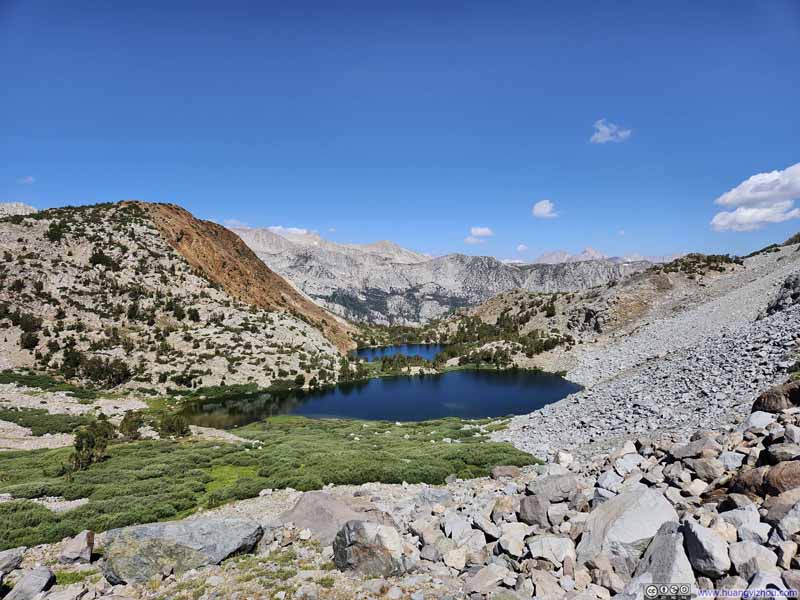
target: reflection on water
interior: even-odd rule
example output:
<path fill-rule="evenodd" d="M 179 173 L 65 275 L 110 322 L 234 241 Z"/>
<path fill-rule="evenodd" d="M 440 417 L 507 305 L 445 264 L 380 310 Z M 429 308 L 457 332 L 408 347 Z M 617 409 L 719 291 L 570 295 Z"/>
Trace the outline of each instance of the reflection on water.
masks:
<path fill-rule="evenodd" d="M 313 417 L 329 417 L 397 421 L 413 421 L 455 416 L 466 418 L 492 417 L 526 413 L 558 400 L 580 389 L 578 385 L 568 381 L 557 375 L 524 371 L 456 371 L 437 375 L 418 377 L 393 377 L 346 383 L 322 391 L 264 393 L 220 400 L 197 401 L 187 405 L 182 412 L 192 424 L 227 429 L 245 425 L 274 415 L 291 414 Z"/>
<path fill-rule="evenodd" d="M 399 354 L 403 354 L 409 356 L 419 356 L 427 360 L 432 360 L 447 346 L 439 344 L 403 344 L 398 345 L 370 348 L 363 348 L 356 351 L 357 356 L 370 362 L 385 356 L 393 356 Z"/>

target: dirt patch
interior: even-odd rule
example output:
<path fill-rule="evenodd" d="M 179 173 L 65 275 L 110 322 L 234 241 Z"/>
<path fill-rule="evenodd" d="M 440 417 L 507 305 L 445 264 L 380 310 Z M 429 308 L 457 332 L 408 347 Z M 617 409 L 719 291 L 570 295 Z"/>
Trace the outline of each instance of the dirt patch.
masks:
<path fill-rule="evenodd" d="M 200 274 L 223 288 L 228 294 L 241 301 L 261 308 L 286 311 L 316 326 L 342 353 L 356 347 L 351 337 L 355 330 L 352 326 L 312 302 L 264 264 L 236 234 L 215 223 L 196 219 L 188 212 L 176 205 L 136 202 L 140 207 L 148 213 L 166 241 Z"/>

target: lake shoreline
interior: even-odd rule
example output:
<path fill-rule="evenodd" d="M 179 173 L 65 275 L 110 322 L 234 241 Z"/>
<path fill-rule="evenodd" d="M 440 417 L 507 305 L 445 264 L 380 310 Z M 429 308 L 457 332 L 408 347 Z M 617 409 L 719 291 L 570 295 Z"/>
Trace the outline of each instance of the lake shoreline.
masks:
<path fill-rule="evenodd" d="M 245 393 L 216 393 L 210 396 L 199 394 L 180 400 L 172 409 L 191 424 L 222 429 L 236 428 L 264 418 L 283 414 L 316 418 L 332 418 L 381 421 L 421 422 L 449 417 L 472 419 L 526 414 L 580 391 L 581 387 L 558 374 L 515 368 L 502 369 L 461 365 L 431 372 L 385 373 L 367 378 L 343 382 L 322 389 L 250 390 Z"/>

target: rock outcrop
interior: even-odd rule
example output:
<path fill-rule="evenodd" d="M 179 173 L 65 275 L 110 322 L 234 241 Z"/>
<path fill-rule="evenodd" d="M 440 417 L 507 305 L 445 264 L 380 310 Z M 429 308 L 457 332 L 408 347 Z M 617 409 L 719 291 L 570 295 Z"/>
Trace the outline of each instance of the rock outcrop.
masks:
<path fill-rule="evenodd" d="M 263 528 L 253 521 L 242 519 L 221 519 L 213 517 L 198 517 L 181 521 L 142 525 L 106 531 L 103 572 L 107 580 L 113 584 L 144 582 L 156 575 L 170 572 L 181 573 L 207 565 L 218 564 L 227 557 L 238 553 L 251 551 L 262 537 Z"/>
<path fill-rule="evenodd" d="M 29 205 L 19 202 L 5 202 L 0 204 L 0 218 L 11 216 L 28 215 L 38 212 L 37 209 Z"/>
<path fill-rule="evenodd" d="M 334 562 L 340 570 L 352 570 L 366 577 L 385 577 L 401 575 L 412 570 L 416 566 L 418 553 L 414 548 L 405 543 L 396 528 L 365 521 L 348 521 L 337 534 L 333 542 Z"/>

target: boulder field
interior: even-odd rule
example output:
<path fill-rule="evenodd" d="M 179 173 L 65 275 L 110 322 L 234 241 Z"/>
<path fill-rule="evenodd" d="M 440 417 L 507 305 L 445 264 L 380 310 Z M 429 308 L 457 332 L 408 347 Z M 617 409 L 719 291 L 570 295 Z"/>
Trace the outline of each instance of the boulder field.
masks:
<path fill-rule="evenodd" d="M 108 531 L 95 537 L 88 531 L 54 546 L 0 552 L 0 572 L 13 600 L 184 598 L 290 598 L 497 599 L 559 598 L 570 599 L 642 598 L 651 584 L 673 584 L 696 595 L 700 589 L 730 594 L 735 590 L 786 592 L 800 587 L 800 408 L 800 380 L 771 388 L 754 400 L 752 413 L 740 424 L 694 432 L 689 438 L 670 443 L 631 438 L 612 451 L 581 461 L 562 451 L 553 463 L 525 469 L 498 465 L 490 478 L 452 481 L 443 487 L 371 485 L 300 494 L 294 508 L 272 516 L 253 514 L 236 504 L 174 522 L 149 524 Z M 84 582 L 54 586 L 54 572 L 60 568 L 94 571 Z"/>

